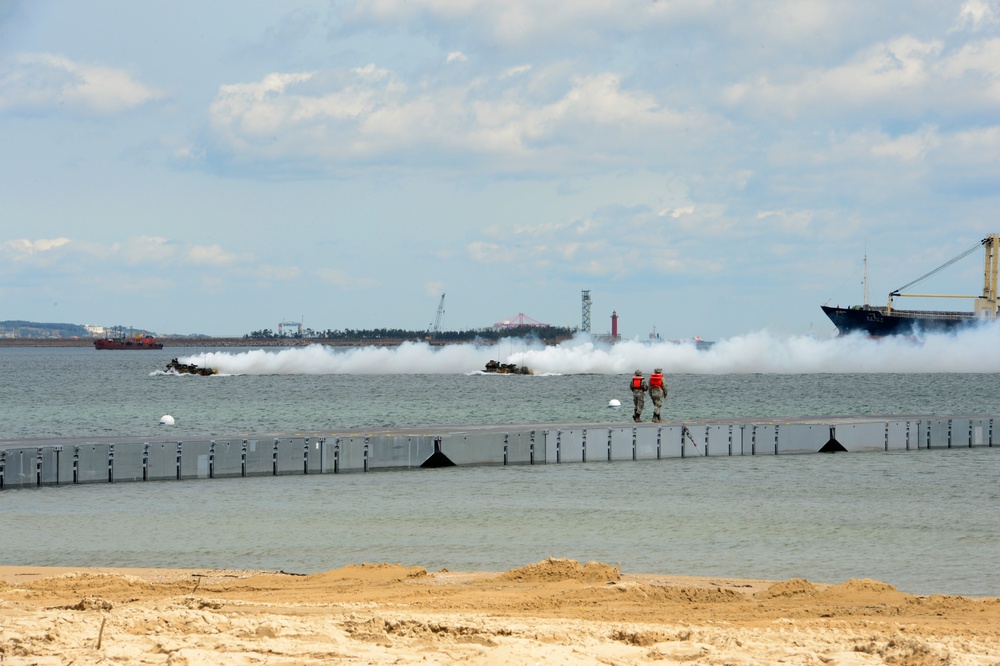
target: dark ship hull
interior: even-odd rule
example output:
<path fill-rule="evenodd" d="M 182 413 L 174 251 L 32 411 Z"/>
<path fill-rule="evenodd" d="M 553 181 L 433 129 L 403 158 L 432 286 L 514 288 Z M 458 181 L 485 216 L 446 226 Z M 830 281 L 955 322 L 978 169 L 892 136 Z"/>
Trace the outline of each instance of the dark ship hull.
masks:
<path fill-rule="evenodd" d="M 877 337 L 893 335 L 912 335 L 923 332 L 932 332 L 941 333 L 952 332 L 972 325 L 978 321 L 974 314 L 969 312 L 923 311 L 894 310 L 888 315 L 885 307 L 859 306 L 848 308 L 821 306 L 823 311 L 837 328 L 840 334 L 845 335 L 858 332 Z"/>

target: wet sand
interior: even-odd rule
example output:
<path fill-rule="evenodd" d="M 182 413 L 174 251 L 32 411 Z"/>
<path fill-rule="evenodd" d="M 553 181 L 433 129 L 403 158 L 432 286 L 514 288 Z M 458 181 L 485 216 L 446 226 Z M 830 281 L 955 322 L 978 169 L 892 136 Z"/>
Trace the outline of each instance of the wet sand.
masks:
<path fill-rule="evenodd" d="M 505 572 L 428 572 L 423 567 L 392 564 L 361 564 L 306 576 L 264 571 L 0 567 L 0 663 L 4 666 L 73 664 L 602 664 L 769 664 L 954 666 L 1000 664 L 1000 599 L 902 593 L 889 584 L 866 579 L 825 585 L 802 580 L 772 581 L 623 574 L 613 565 L 552 559 Z"/>

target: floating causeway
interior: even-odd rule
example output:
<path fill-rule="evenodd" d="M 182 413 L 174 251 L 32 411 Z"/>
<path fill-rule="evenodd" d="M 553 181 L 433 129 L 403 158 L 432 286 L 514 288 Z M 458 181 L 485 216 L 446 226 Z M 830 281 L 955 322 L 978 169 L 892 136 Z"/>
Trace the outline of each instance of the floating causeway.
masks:
<path fill-rule="evenodd" d="M 560 464 L 715 457 L 987 447 L 1000 446 L 1000 433 L 994 434 L 994 423 L 1000 416 L 958 416 L 920 415 L 777 419 L 707 420 L 659 423 L 571 423 L 500 425 L 432 426 L 355 431 L 172 438 L 123 437 L 0 441 L 0 490 L 43 486 L 309 474 L 337 474 L 452 466 Z"/>

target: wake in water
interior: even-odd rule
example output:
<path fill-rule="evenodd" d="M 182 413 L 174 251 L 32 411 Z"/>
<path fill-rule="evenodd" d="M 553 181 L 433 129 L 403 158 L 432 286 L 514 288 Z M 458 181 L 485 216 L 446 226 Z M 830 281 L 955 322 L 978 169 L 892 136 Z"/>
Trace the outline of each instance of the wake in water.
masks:
<path fill-rule="evenodd" d="M 697 349 L 694 343 L 650 342 L 630 340 L 609 344 L 583 334 L 556 346 L 546 346 L 535 340 L 507 340 L 494 345 L 459 344 L 439 346 L 408 342 L 395 347 L 369 347 L 335 348 L 318 344 L 275 351 L 215 352 L 182 357 L 181 362 L 214 368 L 222 375 L 334 374 L 469 374 L 481 372 L 489 360 L 527 366 L 535 374 L 631 374 L 637 367 L 647 373 L 660 366 L 668 373 L 721 374 L 775 373 L 790 374 L 823 373 L 1000 373 L 1000 325 L 984 325 L 954 334 L 930 334 L 917 337 L 895 337 L 876 339 L 855 335 L 823 339 L 812 336 L 778 336 L 763 330 L 719 341 L 708 349 Z"/>

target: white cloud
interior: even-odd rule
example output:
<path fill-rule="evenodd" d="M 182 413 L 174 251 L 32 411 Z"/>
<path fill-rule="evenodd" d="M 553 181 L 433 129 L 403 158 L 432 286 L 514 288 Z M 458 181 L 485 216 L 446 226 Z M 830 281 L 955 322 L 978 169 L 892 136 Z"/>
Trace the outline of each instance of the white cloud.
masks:
<path fill-rule="evenodd" d="M 949 94 L 940 101 L 958 110 L 981 107 L 985 107 L 993 116 L 1000 105 L 1000 37 L 965 44 L 942 62 L 939 69 L 942 80 L 949 85 Z"/>
<path fill-rule="evenodd" d="M 1000 39 L 995 38 L 968 43 L 964 45 L 945 62 L 942 68 L 943 73 L 954 78 L 971 72 L 985 75 L 990 78 L 995 78 L 1000 75 Z"/>
<path fill-rule="evenodd" d="M 1 245 L 10 255 L 33 255 L 37 253 L 44 252 L 63 246 L 71 242 L 69 238 L 62 237 L 51 239 L 40 239 L 33 241 L 26 239 L 17 239 L 6 241 Z"/>
<path fill-rule="evenodd" d="M 194 265 L 206 266 L 225 267 L 234 265 L 240 263 L 245 263 L 252 260 L 252 255 L 241 255 L 227 251 L 218 245 L 204 246 L 198 244 L 187 249 L 186 254 L 186 261 Z"/>
<path fill-rule="evenodd" d="M 313 271 L 312 274 L 318 278 L 323 282 L 334 286 L 342 290 L 347 291 L 365 290 L 380 286 L 379 281 L 373 278 L 358 275 L 354 275 L 342 269 L 325 268 Z"/>
<path fill-rule="evenodd" d="M 99 65 L 75 62 L 66 57 L 49 53 L 24 53 L 7 57 L 0 64 L 0 111 L 9 110 L 20 112 L 48 112 L 60 110 L 90 115 L 108 115 L 128 110 L 163 97 L 163 93 L 137 81 L 125 70 Z"/>
<path fill-rule="evenodd" d="M 516 273 L 537 273 L 545 269 L 555 274 L 580 274 L 598 277 L 622 278 L 687 270 L 692 259 L 683 255 L 676 241 L 681 237 L 676 230 L 651 221 L 663 219 L 646 211 L 646 207 L 638 206 L 633 208 L 613 207 L 590 216 L 557 224 L 516 226 L 511 228 L 489 228 L 482 233 L 489 238 L 468 243 L 467 250 L 469 258 L 473 263 L 510 265 Z"/>
<path fill-rule="evenodd" d="M 496 264 L 516 261 L 519 257 L 517 250 L 511 247 L 505 247 L 499 243 L 482 241 L 474 241 L 467 246 L 468 253 L 472 261 L 476 263 L 489 264 Z"/>
<path fill-rule="evenodd" d="M 995 1 L 985 0 L 967 0 L 963 3 L 955 24 L 958 29 L 980 30 L 998 23 L 998 11 Z"/>
<path fill-rule="evenodd" d="M 209 110 L 215 128 L 231 127 L 230 136 L 241 135 L 247 139 L 254 139 L 281 130 L 293 115 L 303 112 L 295 97 L 287 97 L 283 95 L 289 86 L 309 80 L 313 73 L 276 73 L 267 76 L 259 82 L 223 85 Z"/>
<path fill-rule="evenodd" d="M 758 212 L 755 216 L 755 223 L 766 233 L 778 233 L 783 235 L 792 234 L 801 236 L 807 234 L 811 229 L 812 214 L 808 211 L 769 210 Z"/>
<path fill-rule="evenodd" d="M 592 235 L 600 229 L 601 223 L 591 217 L 574 218 L 556 222 L 546 223 L 538 223 L 510 226 L 495 226 L 484 229 L 483 233 L 488 236 L 500 239 L 511 236 L 533 239 L 564 235 L 569 236 L 581 236 Z"/>
<path fill-rule="evenodd" d="M 696 211 L 694 206 L 682 206 L 684 207 L 679 207 L 662 210 L 659 214 L 662 218 L 668 216 L 672 218 L 677 219 L 683 216 L 692 214 Z"/>
<path fill-rule="evenodd" d="M 301 269 L 295 266 L 265 264 L 258 266 L 254 266 L 251 275 L 258 283 L 281 282 L 295 280 L 301 277 L 302 273 Z"/>
<path fill-rule="evenodd" d="M 955 132 L 944 141 L 940 141 L 936 146 L 942 167 L 947 168 L 968 170 L 973 178 L 988 178 L 995 182 L 1000 178 L 1000 124 L 986 127 L 965 129 Z"/>
<path fill-rule="evenodd" d="M 733 107 L 750 102 L 786 117 L 796 117 L 806 112 L 836 113 L 844 109 L 863 107 L 870 104 L 890 102 L 898 105 L 912 98 L 928 81 L 930 69 L 943 47 L 938 41 L 923 42 L 907 36 L 868 48 L 849 62 L 825 70 L 804 72 L 796 79 L 786 83 L 776 82 L 765 76 L 729 87 L 726 93 L 727 100 Z"/>
<path fill-rule="evenodd" d="M 872 145 L 871 154 L 877 157 L 887 157 L 906 162 L 918 161 L 924 158 L 929 151 L 939 146 L 942 138 L 938 135 L 936 128 L 927 127 L 918 132 L 898 136 L 894 138 L 886 137 L 884 141 Z"/>
<path fill-rule="evenodd" d="M 69 238 L 59 237 L 58 238 L 33 240 L 25 239 L 13 239 L 0 243 L 0 259 L 9 265 L 26 265 L 43 266 L 50 265 L 60 259 L 66 251 L 71 250 L 73 243 Z"/>
<path fill-rule="evenodd" d="M 178 244 L 160 236 L 138 236 L 111 245 L 111 254 L 126 264 L 135 266 L 148 265 L 162 266 L 173 263 L 173 260 L 181 253 Z"/>
<path fill-rule="evenodd" d="M 446 58 L 446 62 L 450 63 L 453 62 L 464 62 L 468 60 L 466 55 L 459 51 L 452 51 L 447 54 Z"/>
<path fill-rule="evenodd" d="M 572 156 L 572 168 L 584 169 L 620 159 L 639 150 L 656 156 L 650 137 L 703 126 L 702 119 L 663 107 L 651 93 L 627 88 L 618 74 L 606 72 L 554 81 L 543 71 L 526 83 L 505 73 L 493 79 L 494 86 L 483 87 L 478 77 L 456 86 L 432 89 L 420 83 L 408 84 L 388 71 L 371 65 L 348 72 L 272 74 L 257 82 L 221 86 L 210 108 L 211 125 L 220 143 L 237 163 L 256 163 L 279 170 L 286 161 L 302 168 L 324 170 L 384 159 L 396 164 L 419 164 L 422 169 L 446 159 L 453 165 L 474 161 L 483 168 L 499 172 L 562 166 Z M 550 99 L 541 100 L 534 84 L 544 80 Z"/>
<path fill-rule="evenodd" d="M 844 119 L 845 115 L 856 111 L 901 117 L 918 117 L 930 112 L 953 116 L 984 112 L 995 113 L 1000 100 L 1000 39 L 988 39 L 962 44 L 954 49 L 946 49 L 944 42 L 903 36 L 869 47 L 847 62 L 822 69 L 812 69 L 800 72 L 793 78 L 780 81 L 767 74 L 726 87 L 723 98 L 733 109 L 749 106 L 760 112 L 803 120 L 812 117 Z"/>
<path fill-rule="evenodd" d="M 0 243 L 0 256 L 12 264 L 20 263 L 26 267 L 34 265 L 48 265 L 57 260 L 63 262 L 72 270 L 97 273 L 122 267 L 146 267 L 153 270 L 194 266 L 209 268 L 226 268 L 241 264 L 249 264 L 253 259 L 253 255 L 233 253 L 218 245 L 190 245 L 160 236 L 135 236 L 107 245 L 98 243 L 74 241 L 64 237 L 34 240 L 20 239 L 10 240 Z"/>
<path fill-rule="evenodd" d="M 472 33 L 471 42 L 497 44 L 507 48 L 525 47 L 547 42 L 593 43 L 600 31 L 634 33 L 675 22 L 688 21 L 699 17 L 703 19 L 724 10 L 716 0 L 672 0 L 668 2 L 650 2 L 642 0 L 550 0 L 543 2 L 528 0 L 508 0 L 501 2 L 486 0 L 363 0 L 353 3 L 340 17 L 346 26 L 382 25 L 413 25 L 419 18 L 447 26 L 457 26 Z"/>
<path fill-rule="evenodd" d="M 518 76 L 531 71 L 533 66 L 526 64 L 507 68 L 500 73 L 499 78 L 501 80 Z"/>
<path fill-rule="evenodd" d="M 136 294 L 147 293 L 166 292 L 174 288 L 177 284 L 175 280 L 171 278 L 158 275 L 141 275 L 137 276 L 131 276 L 126 280 L 116 280 L 106 284 L 101 287 L 118 293 L 129 293 Z"/>

